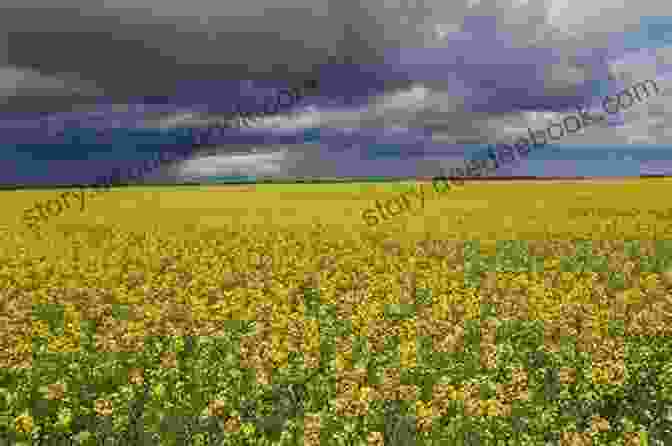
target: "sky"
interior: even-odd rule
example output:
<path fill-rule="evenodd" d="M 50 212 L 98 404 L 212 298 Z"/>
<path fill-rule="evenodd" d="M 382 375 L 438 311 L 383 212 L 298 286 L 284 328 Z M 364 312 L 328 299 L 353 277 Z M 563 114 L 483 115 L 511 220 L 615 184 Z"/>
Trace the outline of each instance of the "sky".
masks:
<path fill-rule="evenodd" d="M 490 144 L 505 143 L 573 113 L 577 104 L 599 110 L 601 98 L 648 79 L 655 79 L 661 93 L 610 117 L 607 123 L 588 128 L 498 170 L 496 176 L 629 176 L 670 173 L 672 162 L 665 149 L 669 146 L 669 69 L 672 63 L 672 4 L 651 0 L 625 4 L 624 0 L 565 1 L 475 0 L 448 2 L 441 0 L 394 1 L 276 0 L 270 9 L 266 0 L 238 2 L 139 0 L 68 0 L 55 3 L 44 0 L 3 0 L 0 10 L 0 102 L 0 185 L 91 183 L 109 174 L 112 165 L 124 170 L 162 152 L 180 153 L 144 176 L 146 182 L 216 181 L 232 177 L 428 177 L 464 163 L 465 156 Z M 252 128 L 223 130 L 206 146 L 194 147 L 192 135 L 215 121 L 231 118 L 235 105 L 253 112 L 276 98 L 279 89 L 297 87 L 314 78 L 320 87 L 274 117 L 256 120 Z M 92 127 L 107 136 L 95 137 Z"/>

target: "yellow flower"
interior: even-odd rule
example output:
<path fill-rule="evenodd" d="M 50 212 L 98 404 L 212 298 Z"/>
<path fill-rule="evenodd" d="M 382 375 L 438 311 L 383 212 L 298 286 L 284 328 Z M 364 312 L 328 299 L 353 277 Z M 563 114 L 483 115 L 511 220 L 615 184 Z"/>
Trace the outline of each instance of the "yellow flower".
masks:
<path fill-rule="evenodd" d="M 453 392 L 451 394 L 451 398 L 457 400 L 463 400 L 464 398 L 465 390 L 460 387 L 455 387 Z"/>
<path fill-rule="evenodd" d="M 26 414 L 22 414 L 15 418 L 15 428 L 17 432 L 25 433 L 29 433 L 33 431 L 34 425 L 34 420 L 30 415 Z"/>
<path fill-rule="evenodd" d="M 33 336 L 38 337 L 45 337 L 45 338 L 49 336 L 49 325 L 47 321 L 41 320 L 37 320 L 32 322 Z"/>
<path fill-rule="evenodd" d="M 374 391 L 371 387 L 365 386 L 359 388 L 359 400 L 362 401 L 370 401 Z"/>
<path fill-rule="evenodd" d="M 419 418 L 427 418 L 433 416 L 433 407 L 431 402 L 425 402 L 418 400 L 415 405 L 416 405 L 416 413 Z"/>
<path fill-rule="evenodd" d="M 484 416 L 494 417 L 495 416 L 500 416 L 504 414 L 503 411 L 506 409 L 503 404 L 496 399 L 489 399 L 491 400 L 481 401 L 481 411 Z"/>
<path fill-rule="evenodd" d="M 289 356 L 288 352 L 286 348 L 283 348 L 276 351 L 273 351 L 272 356 L 272 361 L 275 363 L 276 367 L 281 368 L 285 367 L 287 364 L 287 360 Z"/>
<path fill-rule="evenodd" d="M 593 382 L 600 384 L 604 384 L 609 383 L 609 374 L 607 370 L 603 367 L 593 365 L 592 370 L 592 376 Z"/>

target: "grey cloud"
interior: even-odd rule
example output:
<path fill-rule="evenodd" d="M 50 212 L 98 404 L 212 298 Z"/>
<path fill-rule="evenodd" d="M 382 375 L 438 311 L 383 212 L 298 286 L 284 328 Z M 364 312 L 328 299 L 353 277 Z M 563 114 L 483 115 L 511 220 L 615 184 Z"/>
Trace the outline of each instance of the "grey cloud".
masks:
<path fill-rule="evenodd" d="M 334 62 L 375 66 L 395 79 L 383 79 L 384 89 L 370 94 L 362 106 L 333 109 L 323 105 L 305 115 L 315 120 L 284 122 L 289 129 L 311 127 L 388 128 L 394 126 L 432 130 L 437 141 L 498 141 L 509 137 L 510 128 L 521 130 L 531 124 L 529 113 L 513 106 L 518 102 L 562 109 L 563 102 L 582 99 L 584 82 L 618 71 L 601 49 L 611 46 L 614 33 L 636 29 L 641 15 L 672 14 L 672 8 L 649 0 L 618 9 L 610 0 L 568 0 L 562 9 L 557 1 L 482 0 L 477 2 L 436 0 L 397 1 L 383 0 L 275 0 L 247 0 L 243 2 L 138 0 L 68 0 L 57 3 L 45 0 L 5 0 L 0 7 L 0 42 L 7 42 L 0 50 L 0 63 L 33 76 L 23 87 L 16 86 L 1 109 L 67 108 L 103 93 L 114 102 L 123 103 L 135 96 L 171 96 L 179 91 L 193 101 L 185 111 L 145 116 L 147 122 L 166 122 L 180 114 L 185 118 L 213 93 L 183 87 L 182 81 L 233 80 L 250 79 L 297 83 L 317 75 L 322 64 Z M 258 147 L 282 154 L 262 162 L 249 146 L 208 147 L 197 153 L 196 158 L 223 156 L 213 164 L 213 157 L 170 167 L 169 175 L 195 175 L 201 166 L 204 173 L 213 165 L 222 175 L 229 171 L 264 171 L 331 176 L 378 166 L 380 172 L 408 172 L 413 166 L 396 167 L 386 161 L 364 161 L 358 148 L 337 149 L 333 154 L 316 144 L 283 146 Z M 422 70 L 389 57 L 392 48 L 448 48 L 451 61 L 435 60 L 436 65 Z M 626 141 L 628 135 L 595 126 L 583 135 L 571 136 L 567 143 Z M 334 76 L 332 98 L 356 87 L 358 77 Z M 221 117 L 198 110 L 190 119 L 192 125 L 204 125 Z M 638 77 L 644 69 L 627 61 L 616 75 Z M 663 123 L 645 118 L 639 128 L 620 132 L 645 132 L 647 124 L 660 128 Z M 231 152 L 249 153 L 244 167 L 237 166 Z M 413 99 L 413 86 L 425 86 L 428 94 Z M 628 115 L 629 123 L 638 120 L 634 111 Z M 535 63 L 545 65 L 537 73 Z M 431 169 L 431 163 L 417 169 Z M 224 93 L 216 100 L 226 101 Z M 663 139 L 662 129 L 655 136 Z"/>

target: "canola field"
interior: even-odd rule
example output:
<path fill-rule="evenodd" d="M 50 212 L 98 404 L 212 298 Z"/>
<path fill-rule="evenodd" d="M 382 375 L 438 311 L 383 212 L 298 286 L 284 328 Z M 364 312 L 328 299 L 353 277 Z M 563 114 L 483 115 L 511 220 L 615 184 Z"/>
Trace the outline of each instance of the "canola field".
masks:
<path fill-rule="evenodd" d="M 1 191 L 4 212 L 0 224 L 0 444 L 162 445 L 395 445 L 595 445 L 654 446 L 672 444 L 672 208 L 672 181 L 665 179 L 600 182 L 469 182 L 427 199 L 423 209 L 395 217 L 371 229 L 361 219 L 361 211 L 417 185 L 409 183 L 117 188 L 91 198 L 83 211 L 71 209 L 51 218 L 37 234 L 21 225 L 22 210 L 61 191 Z"/>

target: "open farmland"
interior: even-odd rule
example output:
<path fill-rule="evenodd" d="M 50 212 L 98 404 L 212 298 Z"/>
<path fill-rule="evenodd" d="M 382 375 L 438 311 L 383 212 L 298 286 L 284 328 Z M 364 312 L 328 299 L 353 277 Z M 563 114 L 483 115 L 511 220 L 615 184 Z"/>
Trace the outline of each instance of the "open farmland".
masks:
<path fill-rule="evenodd" d="M 641 445 L 672 444 L 672 211 L 667 203 L 672 195 L 672 180 L 655 179 L 614 182 L 468 182 L 426 202 L 424 210 L 394 218 L 370 230 L 359 215 L 373 200 L 395 196 L 409 184 L 257 185 L 248 191 L 226 187 L 120 188 L 95 197 L 83 212 L 72 210 L 50 220 L 38 235 L 21 225 L 22 210 L 57 193 L 53 191 L 1 192 L 5 209 L 1 222 L 0 285 L 2 332 L 0 339 L 0 435 L 15 441 L 61 437 L 97 445 L 106 436 L 121 444 L 330 445 L 432 445 Z"/>

